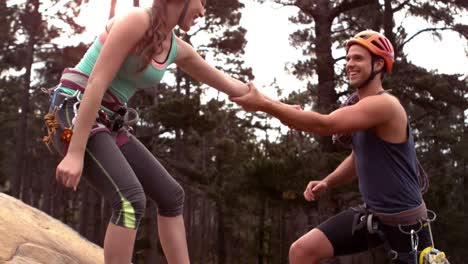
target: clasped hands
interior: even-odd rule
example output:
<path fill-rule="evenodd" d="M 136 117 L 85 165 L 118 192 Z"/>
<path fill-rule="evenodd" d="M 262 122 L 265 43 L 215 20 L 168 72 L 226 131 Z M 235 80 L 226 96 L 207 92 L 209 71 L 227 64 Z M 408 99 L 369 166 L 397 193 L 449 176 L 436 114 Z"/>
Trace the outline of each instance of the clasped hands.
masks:
<path fill-rule="evenodd" d="M 295 110 L 300 111 L 302 110 L 301 106 L 297 105 L 292 105 L 281 102 L 270 98 L 265 95 L 257 89 L 253 83 L 249 82 L 247 85 L 249 89 L 247 93 L 241 96 L 235 97 L 229 97 L 229 99 L 242 107 L 245 111 L 250 112 L 255 112 L 259 111 L 266 112 L 271 114 L 279 111 L 274 111 L 275 108 L 289 107 Z M 281 122 L 291 128 L 297 129 L 293 124 L 284 119 L 280 119 Z"/>

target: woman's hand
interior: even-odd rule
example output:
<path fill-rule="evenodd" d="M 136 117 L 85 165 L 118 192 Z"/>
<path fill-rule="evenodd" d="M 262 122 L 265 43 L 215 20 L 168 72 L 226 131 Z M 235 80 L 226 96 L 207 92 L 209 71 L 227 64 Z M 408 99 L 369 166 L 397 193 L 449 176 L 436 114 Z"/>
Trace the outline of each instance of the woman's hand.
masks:
<path fill-rule="evenodd" d="M 71 153 L 67 153 L 63 159 L 57 167 L 56 172 L 56 180 L 63 185 L 68 188 L 73 188 L 75 192 L 79 183 L 83 169 L 84 157 L 81 155 Z"/>
<path fill-rule="evenodd" d="M 249 91 L 245 94 L 241 96 L 235 97 L 230 97 L 229 99 L 243 107 L 245 111 L 250 112 L 261 111 L 263 104 L 269 99 L 266 97 L 260 92 L 256 88 L 253 83 L 248 83 Z"/>

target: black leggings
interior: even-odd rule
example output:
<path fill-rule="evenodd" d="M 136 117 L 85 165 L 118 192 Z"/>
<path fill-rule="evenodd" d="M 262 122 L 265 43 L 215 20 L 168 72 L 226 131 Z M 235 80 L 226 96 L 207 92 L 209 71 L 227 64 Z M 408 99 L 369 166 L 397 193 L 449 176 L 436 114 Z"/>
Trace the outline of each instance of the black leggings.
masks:
<path fill-rule="evenodd" d="M 183 211 L 184 191 L 180 185 L 164 168 L 148 149 L 135 137 L 123 129 L 119 133 L 110 131 L 104 128 L 91 135 L 88 141 L 84 162 L 83 176 L 111 205 L 113 211 L 111 223 L 128 228 L 137 228 L 145 210 L 146 202 L 145 192 L 158 205 L 158 215 L 170 217 L 181 215 Z M 74 116 L 73 106 L 76 101 L 76 98 L 68 98 L 61 106 L 57 115 L 60 127 L 53 139 L 54 146 L 59 152 L 64 153 L 66 146 L 61 142 L 60 137 L 63 127 L 71 127 Z M 120 143 L 116 143 L 118 138 Z"/>

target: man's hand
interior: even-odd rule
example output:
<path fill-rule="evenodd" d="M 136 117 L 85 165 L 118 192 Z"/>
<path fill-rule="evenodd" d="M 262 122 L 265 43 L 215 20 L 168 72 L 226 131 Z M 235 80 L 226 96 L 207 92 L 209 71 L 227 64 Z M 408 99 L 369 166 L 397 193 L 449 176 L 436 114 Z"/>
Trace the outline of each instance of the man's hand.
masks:
<path fill-rule="evenodd" d="M 307 186 L 305 191 L 304 192 L 304 198 L 308 201 L 310 202 L 315 201 L 319 198 L 319 196 L 326 192 L 328 188 L 328 184 L 324 181 L 310 181 Z"/>

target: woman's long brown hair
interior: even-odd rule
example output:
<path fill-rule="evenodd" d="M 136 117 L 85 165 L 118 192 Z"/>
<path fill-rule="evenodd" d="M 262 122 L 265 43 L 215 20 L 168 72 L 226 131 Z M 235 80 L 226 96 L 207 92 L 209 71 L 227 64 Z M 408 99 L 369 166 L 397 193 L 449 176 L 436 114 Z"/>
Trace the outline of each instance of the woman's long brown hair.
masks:
<path fill-rule="evenodd" d="M 138 72 L 142 72 L 151 62 L 154 56 L 160 54 L 163 50 L 163 41 L 167 38 L 167 34 L 163 33 L 163 29 L 166 27 L 167 15 L 167 4 L 168 0 L 154 0 L 151 9 L 152 15 L 151 19 L 152 19 L 150 27 L 148 28 L 143 37 L 137 44 L 137 51 L 141 59 L 141 63 Z"/>

